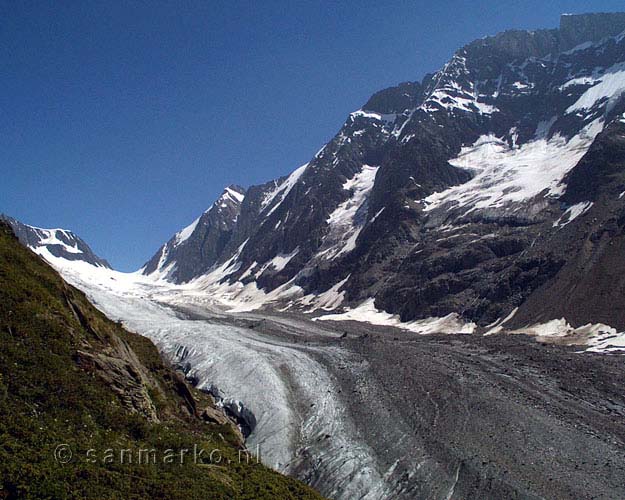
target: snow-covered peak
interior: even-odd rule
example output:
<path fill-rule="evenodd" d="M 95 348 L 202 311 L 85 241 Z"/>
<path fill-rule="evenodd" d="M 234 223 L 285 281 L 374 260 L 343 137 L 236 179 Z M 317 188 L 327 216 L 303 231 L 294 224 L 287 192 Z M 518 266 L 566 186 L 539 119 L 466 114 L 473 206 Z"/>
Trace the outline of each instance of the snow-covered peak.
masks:
<path fill-rule="evenodd" d="M 173 246 L 175 247 L 187 241 L 194 232 L 201 221 L 204 215 L 212 211 L 220 212 L 224 209 L 235 210 L 241 205 L 245 197 L 245 190 L 238 186 L 233 185 L 226 187 L 220 196 L 213 204 L 210 208 L 205 211 L 204 214 L 196 219 L 190 224 L 174 235 L 174 242 Z"/>
<path fill-rule="evenodd" d="M 217 200 L 213 204 L 205 213 L 211 210 L 222 208 L 233 205 L 239 206 L 243 201 L 245 197 L 245 189 L 235 185 L 231 185 L 226 187 Z"/>
<path fill-rule="evenodd" d="M 220 199 L 225 201 L 227 200 L 231 201 L 235 203 L 242 203 L 245 197 L 245 191 L 244 189 L 234 185 L 231 185 L 226 188 L 223 193 Z"/>
<path fill-rule="evenodd" d="M 519 300 L 518 290 L 529 293 L 529 285 L 511 270 L 511 289 L 498 290 L 496 299 L 486 293 L 499 279 L 493 269 L 508 269 L 517 253 L 530 251 L 528 244 L 546 231 L 564 234 L 576 227 L 585 214 L 598 206 L 592 197 L 563 201 L 570 175 L 612 119 L 624 111 L 625 43 L 617 37 L 598 39 L 593 32 L 584 45 L 576 44 L 563 51 L 556 30 L 511 31 L 479 40 L 459 49 L 441 70 L 417 83 L 405 83 L 376 93 L 361 108 L 349 114 L 338 133 L 306 164 L 270 183 L 250 188 L 240 211 L 230 209 L 243 201 L 243 192 L 227 190 L 204 215 L 178 233 L 173 245 L 163 247 L 153 263 L 174 283 L 200 287 L 202 292 L 240 307 L 321 308 L 355 307 L 375 296 L 377 307 L 405 321 L 423 318 L 446 318 L 460 312 L 467 317 L 450 328 L 461 329 L 465 319 L 483 321 L 505 309 L 505 301 Z M 545 273 L 539 258 L 526 263 L 533 273 Z"/>
<path fill-rule="evenodd" d="M 71 231 L 59 228 L 46 229 L 24 224 L 8 216 L 0 215 L 0 219 L 8 223 L 12 228 L 21 243 L 40 255 L 51 255 L 57 258 L 64 259 L 68 261 L 82 261 L 97 267 L 111 268 L 107 261 L 97 256 L 85 242 Z"/>
<path fill-rule="evenodd" d="M 217 260 L 226 243 L 223 235 L 229 234 L 236 223 L 246 194 L 245 188 L 235 185 L 227 186 L 214 203 L 203 213 L 190 224 L 178 232 L 164 245 L 157 252 L 144 266 L 141 270 L 143 274 L 176 281 L 187 281 L 195 275 L 193 268 L 202 270 L 209 267 Z"/>

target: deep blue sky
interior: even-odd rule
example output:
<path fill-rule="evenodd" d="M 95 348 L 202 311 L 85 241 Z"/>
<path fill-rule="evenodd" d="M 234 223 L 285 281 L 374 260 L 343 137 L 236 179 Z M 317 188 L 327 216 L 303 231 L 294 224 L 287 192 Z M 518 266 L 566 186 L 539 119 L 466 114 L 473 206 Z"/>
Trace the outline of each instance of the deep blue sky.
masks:
<path fill-rule="evenodd" d="M 403 81 L 420 80 L 425 73 L 438 69 L 460 45 L 503 29 L 556 27 L 562 12 L 615 11 L 624 9 L 623 1 L 481 1 L 237 2 L 134 2 L 130 1 L 0 2 L 0 210 L 35 226 L 71 228 L 118 269 L 134 270 L 144 263 L 165 240 L 204 211 L 228 183 L 250 186 L 283 175 L 304 163 L 338 130 L 348 113 L 359 108 L 373 92 Z"/>

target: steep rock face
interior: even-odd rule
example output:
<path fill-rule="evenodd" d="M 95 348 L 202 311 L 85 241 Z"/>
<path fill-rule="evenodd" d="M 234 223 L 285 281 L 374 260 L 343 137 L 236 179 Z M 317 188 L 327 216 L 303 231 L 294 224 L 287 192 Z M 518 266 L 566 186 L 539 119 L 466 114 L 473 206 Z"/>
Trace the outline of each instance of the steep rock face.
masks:
<path fill-rule="evenodd" d="M 592 322 L 610 325 L 620 330 L 625 329 L 625 309 L 622 304 L 625 293 L 625 175 L 625 123 L 620 119 L 614 121 L 598 138 L 580 163 L 567 175 L 568 189 L 561 199 L 565 208 L 564 213 L 554 222 L 552 231 L 531 251 L 531 255 L 541 255 L 548 251 L 555 253 L 565 263 L 559 272 L 548 281 L 522 305 L 509 325 L 516 326 L 543 322 L 555 318 L 565 318 L 576 327 Z"/>
<path fill-rule="evenodd" d="M 307 164 L 300 167 L 290 175 L 264 185 L 250 188 L 241 208 L 241 214 L 222 261 L 237 254 L 237 269 L 232 276 L 241 280 L 253 275 L 259 279 L 259 286 L 274 288 L 293 278 L 315 255 L 324 244 L 330 245 L 325 239 L 328 227 L 327 220 L 338 207 L 350 199 L 350 191 L 343 186 L 359 174 L 363 176 L 357 187 L 361 198 L 366 198 L 373 183 L 382 148 L 390 135 L 391 128 L 399 118 L 393 113 L 383 113 L 377 110 L 391 111 L 406 103 L 410 104 L 418 98 L 419 84 L 406 84 L 378 94 L 368 104 L 369 110 L 352 113 L 337 136 L 328 144 Z M 332 251 L 340 252 L 347 242 L 340 238 L 335 243 Z M 148 266 L 145 270 L 146 274 L 153 272 L 154 267 Z M 200 276 L 202 272 L 195 268 L 195 275 Z M 157 262 L 158 253 L 151 261 Z M 277 262 L 270 262 L 277 257 Z"/>
<path fill-rule="evenodd" d="M 542 58 L 550 54 L 559 52 L 560 40 L 560 31 L 555 29 L 550 30 L 540 30 L 534 31 L 512 30 L 507 31 L 472 42 L 465 47 L 465 50 L 470 53 L 476 54 L 480 53 L 480 57 L 504 58 L 509 60 L 514 59 L 526 59 L 530 57 Z"/>
<path fill-rule="evenodd" d="M 607 175 L 584 173 L 582 159 L 603 129 L 621 117 L 625 87 L 625 40 L 617 34 L 625 30 L 625 15 L 563 16 L 560 30 L 510 31 L 470 43 L 456 52 L 441 70 L 418 83 L 406 83 L 377 93 L 359 110 L 351 114 L 337 135 L 307 164 L 275 182 L 249 189 L 226 249 L 211 269 L 190 266 L 201 287 L 252 307 L 265 306 L 311 310 L 353 306 L 373 296 L 377 308 L 399 315 L 404 320 L 445 316 L 454 312 L 479 325 L 491 323 L 523 303 L 564 269 L 572 256 L 557 250 L 555 241 L 546 237 L 579 199 L 586 199 L 584 189 L 601 190 Z"/>
<path fill-rule="evenodd" d="M 158 271 L 161 275 L 180 283 L 189 281 L 194 277 L 207 271 L 212 265 L 216 263 L 229 242 L 241 210 L 241 205 L 245 197 L 245 189 L 233 185 L 226 188 L 218 199 L 211 207 L 192 223 L 172 237 L 145 265 L 143 270 L 146 275 Z"/>
<path fill-rule="evenodd" d="M 22 223 L 6 215 L 0 214 L 0 220 L 8 223 L 22 244 L 38 252 L 43 250 L 49 252 L 52 256 L 72 261 L 83 261 L 96 266 L 101 267 L 110 268 L 109 262 L 97 256 L 83 240 L 70 231 L 63 229 L 44 229 L 31 226 Z"/>
<path fill-rule="evenodd" d="M 615 36 L 623 32 L 623 26 L 625 23 L 625 13 L 593 13 L 582 15 L 569 15 L 565 14 L 561 18 L 560 33 L 560 50 L 565 51 L 583 43 L 600 41 L 603 37 Z"/>
<path fill-rule="evenodd" d="M 405 245 L 398 245 L 395 262 L 372 276 L 365 273 L 355 292 L 384 277 L 386 284 L 374 291 L 379 307 L 398 314 L 405 320 L 457 312 L 481 324 L 488 324 L 525 300 L 533 291 L 556 273 L 564 262 L 562 257 L 548 251 L 539 258 L 528 259 L 523 251 L 561 215 L 558 198 L 565 191 L 566 181 L 561 182 L 567 171 L 573 168 L 604 125 L 618 115 L 620 88 L 625 83 L 618 66 L 625 56 L 622 40 L 612 40 L 573 53 L 509 63 L 486 51 L 487 63 L 477 61 L 469 48 L 462 49 L 437 79 L 440 83 L 434 88 L 416 127 L 435 119 L 446 130 L 455 130 L 451 136 L 460 137 L 464 147 L 450 162 L 475 172 L 470 181 L 437 194 L 417 193 L 412 216 L 403 218 L 404 233 L 414 235 L 409 241 L 413 246 L 408 252 Z M 459 106 L 466 106 L 472 82 L 481 82 L 477 104 L 492 106 L 480 116 L 457 116 Z M 375 258 L 390 252 L 388 237 L 383 236 Z M 613 78 L 617 84 L 604 95 L 595 87 Z M 426 136 L 421 129 L 410 133 L 411 122 L 403 130 L 422 140 Z M 604 79 L 593 73 L 597 62 L 605 68 Z M 414 162 L 425 155 L 410 151 L 404 156 Z M 386 224 L 403 219 L 395 213 Z M 453 145 L 453 137 L 442 141 L 447 146 Z M 500 73 L 493 81 L 487 78 Z M 407 211 L 412 199 L 404 206 Z"/>
<path fill-rule="evenodd" d="M 383 114 L 401 113 L 407 109 L 412 109 L 416 107 L 420 104 L 420 98 L 422 94 L 422 87 L 420 82 L 404 82 L 397 86 L 386 89 L 378 92 L 373 95 L 362 108 L 362 110 Z"/>

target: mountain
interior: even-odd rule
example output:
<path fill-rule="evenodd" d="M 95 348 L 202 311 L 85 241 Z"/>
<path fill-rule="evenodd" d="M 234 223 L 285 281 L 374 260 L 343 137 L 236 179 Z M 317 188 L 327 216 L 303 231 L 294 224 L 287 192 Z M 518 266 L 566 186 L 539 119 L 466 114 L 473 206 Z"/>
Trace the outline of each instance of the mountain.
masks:
<path fill-rule="evenodd" d="M 547 320 L 560 313 L 576 324 L 604 320 L 624 329 L 625 317 L 613 307 L 593 308 L 599 298 L 580 308 L 585 293 L 598 291 L 605 304 L 623 303 L 622 288 L 610 285 L 610 273 L 576 285 L 577 292 L 567 293 L 576 274 L 612 265 L 613 274 L 624 270 L 615 253 L 620 244 L 625 187 L 621 166 L 622 115 L 625 110 L 625 14 L 562 15 L 559 30 L 509 31 L 477 40 L 458 50 L 442 69 L 418 82 L 405 83 L 376 93 L 361 109 L 351 113 L 337 135 L 306 164 L 284 178 L 248 189 L 240 204 L 234 203 L 226 221 L 210 222 L 214 208 L 169 241 L 142 270 L 146 275 L 159 275 L 174 283 L 190 283 L 242 308 L 271 307 L 311 311 L 367 307 L 397 315 L 402 321 L 451 317 L 473 330 L 519 313 L 513 324 Z"/>
<path fill-rule="evenodd" d="M 263 463 L 312 485 L 330 498 L 623 498 L 624 399 L 620 356 L 625 346 L 625 14 L 563 15 L 559 29 L 503 32 L 460 47 L 440 72 L 375 93 L 310 161 L 282 178 L 245 189 L 230 185 L 210 208 L 169 240 L 137 273 L 122 273 L 102 266 L 66 231 L 37 229 L 14 222 L 22 242 L 49 262 L 75 290 L 0 227 L 0 497 L 65 497 L 212 498 L 313 497 L 315 493 L 256 464 L 225 463 L 219 466 L 142 468 L 81 461 L 81 451 L 91 447 L 149 448 L 188 447 L 201 440 L 234 462 L 244 439 L 248 447 L 262 446 Z M 59 441 L 78 451 L 77 460 L 62 468 L 51 458 Z M 172 371 L 147 338 L 179 372 Z"/>
<path fill-rule="evenodd" d="M 188 386 L 182 377 L 162 361 L 155 346 L 146 338 L 129 332 L 94 308 L 83 294 L 63 281 L 52 268 L 20 245 L 7 224 L 0 221 L 0 484 L 0 497 L 9 499 L 46 498 L 321 498 L 308 487 L 268 469 L 253 460 L 241 459 L 242 437 L 234 424 L 209 396 Z M 184 461 L 178 457 L 169 463 L 165 457 L 170 449 L 180 454 L 182 449 L 191 450 Z"/>
<path fill-rule="evenodd" d="M 110 264 L 104 259 L 98 257 L 84 241 L 72 232 L 64 229 L 43 229 L 27 225 L 1 213 L 0 220 L 6 222 L 12 229 L 22 244 L 36 252 L 36 253 L 63 259 L 70 261 L 83 261 L 98 267 L 111 268 Z"/>
<path fill-rule="evenodd" d="M 245 189 L 238 186 L 233 185 L 226 188 L 216 202 L 198 218 L 171 238 L 141 270 L 146 274 L 157 273 L 164 278 L 177 282 L 185 282 L 197 275 L 206 272 L 221 256 L 227 243 L 230 239 L 237 222 L 241 209 L 241 205 L 245 197 Z"/>

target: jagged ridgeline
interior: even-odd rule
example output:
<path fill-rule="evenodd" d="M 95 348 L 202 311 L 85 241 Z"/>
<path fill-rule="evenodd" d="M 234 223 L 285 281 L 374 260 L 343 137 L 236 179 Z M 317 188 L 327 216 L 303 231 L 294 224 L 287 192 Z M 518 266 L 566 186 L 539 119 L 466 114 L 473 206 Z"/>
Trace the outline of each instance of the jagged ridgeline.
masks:
<path fill-rule="evenodd" d="M 581 310 L 564 295 L 549 298 L 547 312 L 528 300 L 534 293 L 567 288 L 576 256 L 589 255 L 588 266 L 603 262 L 598 236 L 601 227 L 613 227 L 601 245 L 623 232 L 621 212 L 625 190 L 615 156 L 610 175 L 594 178 L 592 185 L 578 182 L 594 174 L 586 166 L 600 163 L 607 144 L 618 145 L 625 108 L 625 13 L 563 15 L 558 29 L 530 31 L 513 30 L 476 40 L 457 50 L 440 70 L 418 82 L 406 83 L 376 93 L 361 109 L 351 113 L 335 137 L 308 162 L 288 176 L 249 189 L 229 188 L 208 212 L 165 244 L 143 269 L 143 273 L 177 283 L 193 282 L 213 295 L 245 306 L 311 311 L 367 307 L 395 314 L 405 321 L 456 316 L 468 331 L 484 327 L 517 311 L 518 321 L 531 322 L 550 320 L 550 312 L 563 311 L 577 323 L 602 322 L 625 328 L 624 314 Z M 624 295 L 607 280 L 595 280 L 586 291 L 625 311 Z"/>
<path fill-rule="evenodd" d="M 214 404 L 211 398 L 188 387 L 180 376 L 163 363 L 156 348 L 148 339 L 129 332 L 109 320 L 91 305 L 82 293 L 67 284 L 40 258 L 20 244 L 7 224 L 0 220 L 0 498 L 154 499 L 229 498 L 321 498 L 314 491 L 302 484 L 239 456 L 242 441 L 237 429 Z M 170 463 L 163 458 L 168 451 L 193 450 L 195 445 L 207 451 L 196 460 L 190 456 Z M 149 463 L 137 456 L 138 450 L 156 450 Z M 72 450 L 73 457 L 67 464 L 59 463 L 68 459 L 67 448 Z M 105 459 L 108 449 L 113 449 L 114 458 Z M 122 459 L 120 450 L 131 450 Z"/>

